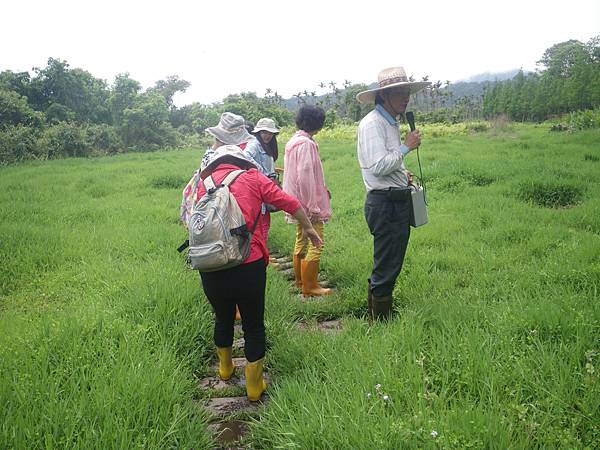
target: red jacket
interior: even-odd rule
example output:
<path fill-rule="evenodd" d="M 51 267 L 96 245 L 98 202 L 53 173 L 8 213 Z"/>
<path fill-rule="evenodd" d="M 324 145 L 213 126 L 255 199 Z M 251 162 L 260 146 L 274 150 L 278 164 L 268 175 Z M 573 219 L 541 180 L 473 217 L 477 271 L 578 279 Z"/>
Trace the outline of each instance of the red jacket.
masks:
<path fill-rule="evenodd" d="M 295 213 L 301 206 L 300 202 L 294 197 L 287 194 L 278 187 L 268 178 L 255 169 L 250 169 L 239 176 L 230 186 L 230 191 L 235 198 L 244 216 L 248 229 L 251 230 L 256 219 L 260 215 L 251 241 L 250 254 L 243 264 L 254 262 L 263 258 L 268 265 L 269 257 L 267 245 L 268 233 L 268 227 L 263 222 L 268 220 L 268 214 L 261 214 L 262 204 L 267 202 L 290 214 Z M 219 184 L 230 172 L 239 168 L 230 164 L 221 164 L 211 173 L 215 184 Z M 205 193 L 204 186 L 200 184 L 197 190 L 196 203 Z"/>

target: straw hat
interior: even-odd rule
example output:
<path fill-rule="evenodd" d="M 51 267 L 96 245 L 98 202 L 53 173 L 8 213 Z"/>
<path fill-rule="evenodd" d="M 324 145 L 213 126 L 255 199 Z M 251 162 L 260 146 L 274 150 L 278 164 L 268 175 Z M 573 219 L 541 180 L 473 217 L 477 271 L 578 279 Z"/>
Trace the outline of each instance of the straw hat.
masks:
<path fill-rule="evenodd" d="M 409 80 L 403 67 L 392 67 L 381 71 L 378 76 L 378 87 L 358 93 L 356 97 L 360 103 L 373 103 L 378 92 L 386 89 L 399 88 L 405 88 L 411 95 L 421 90 L 432 83 L 428 82 L 413 82 Z"/>
<path fill-rule="evenodd" d="M 242 116 L 229 112 L 224 112 L 221 116 L 218 126 L 206 128 L 206 132 L 214 137 L 221 142 L 227 145 L 239 145 L 251 139 L 252 137 L 245 128 L 245 122 Z"/>
<path fill-rule="evenodd" d="M 280 132 L 279 128 L 277 128 L 276 122 L 273 120 L 269 118 L 261 118 L 257 123 L 252 132 L 256 133 L 260 131 L 267 131 L 276 134 Z"/>
<path fill-rule="evenodd" d="M 200 164 L 200 177 L 204 179 L 220 164 L 232 164 L 242 169 L 248 170 L 246 169 L 257 168 L 254 164 L 237 145 L 223 145 L 214 150 L 212 149 L 207 150 Z"/>

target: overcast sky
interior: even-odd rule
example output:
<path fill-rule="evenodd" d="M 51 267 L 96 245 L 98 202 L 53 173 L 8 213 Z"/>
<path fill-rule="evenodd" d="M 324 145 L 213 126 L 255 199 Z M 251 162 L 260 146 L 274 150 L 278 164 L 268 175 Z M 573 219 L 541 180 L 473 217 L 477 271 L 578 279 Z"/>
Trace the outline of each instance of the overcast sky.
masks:
<path fill-rule="evenodd" d="M 521 67 L 531 71 L 547 48 L 564 40 L 577 39 L 583 42 L 600 33 L 600 0 L 553 0 L 441 1 L 361 0 L 245 1 L 231 0 L 205 1 L 53 0 L 1 1 L 0 52 L 0 70 L 27 71 L 36 66 L 44 67 L 49 56 L 65 60 L 73 67 L 80 67 L 111 83 L 117 73 L 128 72 L 146 88 L 169 75 L 177 75 L 193 84 L 186 93 L 177 95 L 174 102 L 179 106 L 196 101 L 208 103 L 220 100 L 228 94 L 252 90 L 262 97 L 268 87 L 287 97 L 301 90 L 318 90 L 319 81 L 374 83 L 380 69 L 400 65 L 417 78 L 429 74 L 431 80 L 455 81 L 488 71 L 497 72 Z"/>

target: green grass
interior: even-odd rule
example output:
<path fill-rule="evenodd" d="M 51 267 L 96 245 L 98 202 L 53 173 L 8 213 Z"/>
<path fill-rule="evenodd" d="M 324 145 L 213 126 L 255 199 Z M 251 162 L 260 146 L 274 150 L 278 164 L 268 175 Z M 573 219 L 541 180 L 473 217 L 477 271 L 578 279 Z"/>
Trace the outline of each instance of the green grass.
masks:
<path fill-rule="evenodd" d="M 565 135 L 547 132 L 547 127 L 511 126 L 475 134 L 431 132 L 420 148 L 428 190 L 430 224 L 413 230 L 404 268 L 395 290 L 396 318 L 388 324 L 366 325 L 366 281 L 372 266 L 372 242 L 362 214 L 365 195 L 352 139 L 323 135 L 321 147 L 326 179 L 333 196 L 334 215 L 327 227 L 322 269 L 339 289 L 333 298 L 300 303 L 281 276 L 270 269 L 267 296 L 268 365 L 277 382 L 270 389 L 272 402 L 259 422 L 253 424 L 250 440 L 256 448 L 455 448 L 598 448 L 600 444 L 600 304 L 600 173 L 597 161 L 600 139 L 598 130 Z M 186 270 L 175 249 L 185 236 L 176 219 L 181 188 L 201 158 L 199 150 L 32 163 L 0 169 L 0 405 L 0 448 L 212 448 L 194 379 L 206 373 L 212 352 L 211 315 L 195 273 Z M 337 335 L 298 331 L 292 321 L 343 316 L 344 329 Z M 277 213 L 273 218 L 271 246 L 290 253 L 295 232 Z M 415 156 L 408 156 L 409 169 L 418 174 Z"/>

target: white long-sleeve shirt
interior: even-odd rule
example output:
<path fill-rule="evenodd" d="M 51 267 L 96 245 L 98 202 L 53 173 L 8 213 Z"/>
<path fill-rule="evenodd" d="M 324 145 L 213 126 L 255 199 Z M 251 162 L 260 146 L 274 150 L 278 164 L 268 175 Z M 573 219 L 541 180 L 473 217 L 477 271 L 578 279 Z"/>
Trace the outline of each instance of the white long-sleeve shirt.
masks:
<path fill-rule="evenodd" d="M 390 187 L 408 187 L 408 176 L 403 160 L 405 154 L 409 151 L 408 147 L 401 142 L 400 133 L 397 123 L 391 119 L 387 118 L 376 108 L 365 116 L 361 121 L 358 128 L 357 152 L 364 183 L 367 191 L 386 189 Z"/>

